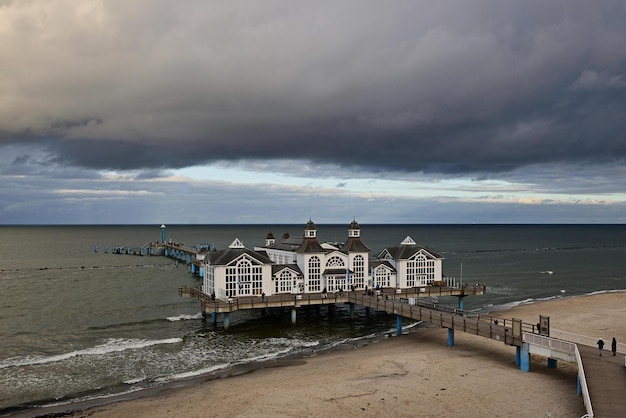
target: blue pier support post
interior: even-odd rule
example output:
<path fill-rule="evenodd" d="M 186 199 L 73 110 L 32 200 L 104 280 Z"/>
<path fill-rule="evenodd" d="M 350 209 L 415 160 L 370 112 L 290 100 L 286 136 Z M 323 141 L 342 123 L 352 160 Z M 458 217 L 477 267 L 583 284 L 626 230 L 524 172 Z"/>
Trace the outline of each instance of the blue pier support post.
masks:
<path fill-rule="evenodd" d="M 227 331 L 229 330 L 230 326 L 230 324 L 229 313 L 224 313 L 224 330 Z"/>
<path fill-rule="evenodd" d="M 529 344 L 527 343 L 522 343 L 521 351 L 520 366 L 521 371 L 528 372 L 530 372 L 530 361 Z"/>
<path fill-rule="evenodd" d="M 401 336 L 402 334 L 402 316 L 398 315 L 396 317 L 396 336 Z"/>
<path fill-rule="evenodd" d="M 448 328 L 448 345 L 449 347 L 454 346 L 454 329 L 450 328 Z"/>
<path fill-rule="evenodd" d="M 212 325 L 216 325 L 217 321 L 217 314 L 216 312 L 212 312 L 211 315 L 211 323 Z"/>
<path fill-rule="evenodd" d="M 459 296 L 458 308 L 461 312 L 464 308 L 464 305 L 463 296 Z"/>
<path fill-rule="evenodd" d="M 548 358 L 547 361 L 547 367 L 550 369 L 556 369 L 557 367 L 557 361 L 556 359 Z"/>
<path fill-rule="evenodd" d="M 163 223 L 161 226 L 161 242 L 164 243 L 166 238 L 165 232 L 166 228 L 166 227 Z"/>
<path fill-rule="evenodd" d="M 350 318 L 354 320 L 355 318 L 355 304 L 353 303 L 349 303 L 349 308 Z"/>
<path fill-rule="evenodd" d="M 296 309 L 295 307 L 291 309 L 291 322 L 294 327 L 296 324 Z"/>
<path fill-rule="evenodd" d="M 517 346 L 516 347 L 516 365 L 519 366 L 521 365 L 521 347 Z"/>

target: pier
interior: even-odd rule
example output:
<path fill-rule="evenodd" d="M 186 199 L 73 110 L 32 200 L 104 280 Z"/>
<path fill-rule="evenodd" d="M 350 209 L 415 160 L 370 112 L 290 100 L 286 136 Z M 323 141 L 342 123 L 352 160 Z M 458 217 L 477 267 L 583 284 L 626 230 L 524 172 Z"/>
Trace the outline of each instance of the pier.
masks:
<path fill-rule="evenodd" d="M 460 308 L 443 305 L 430 301 L 432 297 L 457 296 L 461 306 L 463 297 L 471 295 L 482 295 L 485 291 L 484 287 L 479 285 L 452 287 L 431 286 L 413 289 L 383 289 L 369 293 L 361 291 L 335 292 L 331 294 L 314 293 L 304 294 L 282 294 L 263 297 L 254 296 L 230 298 L 226 300 L 215 299 L 196 288 L 186 287 L 179 288 L 179 296 L 198 299 L 201 303 L 203 314 L 211 316 L 212 322 L 216 323 L 216 314 L 224 314 L 224 328 L 228 330 L 230 313 L 240 310 L 278 308 L 290 308 L 292 323 L 296 324 L 296 308 L 305 306 L 318 305 L 349 304 L 351 316 L 356 305 L 396 315 L 396 335 L 402 335 L 402 317 L 425 322 L 448 329 L 448 346 L 454 346 L 454 331 L 464 332 L 498 341 L 516 348 L 516 363 L 522 371 L 530 372 L 530 354 L 546 357 L 548 368 L 556 368 L 558 360 L 578 364 L 578 394 L 582 396 L 588 417 L 599 416 L 622 416 L 625 410 L 623 395 L 626 391 L 626 360 L 623 354 L 612 356 L 610 351 L 605 351 L 605 355 L 601 357 L 591 341 L 586 341 L 587 345 L 539 334 L 537 326 L 514 318 L 508 319 L 492 315 L 464 311 Z M 564 334 L 554 329 L 554 335 Z M 617 349 L 621 354 L 624 349 Z"/>

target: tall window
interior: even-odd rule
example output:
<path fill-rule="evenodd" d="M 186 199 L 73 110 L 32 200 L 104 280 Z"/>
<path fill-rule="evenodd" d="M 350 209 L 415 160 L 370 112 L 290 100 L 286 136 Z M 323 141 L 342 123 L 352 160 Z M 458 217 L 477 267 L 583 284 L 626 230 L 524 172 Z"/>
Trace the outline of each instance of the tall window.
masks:
<path fill-rule="evenodd" d="M 308 287 L 309 291 L 313 292 L 317 292 L 321 291 L 321 263 L 319 257 L 314 256 L 309 259 L 308 272 Z"/>
<path fill-rule="evenodd" d="M 407 267 L 407 286 L 409 287 L 430 285 L 435 278 L 434 271 L 435 273 L 434 260 L 427 259 L 425 255 L 420 253 L 408 260 Z"/>
<path fill-rule="evenodd" d="M 276 293 L 280 293 L 291 292 L 292 288 L 292 282 L 293 278 L 291 272 L 285 270 L 280 273 L 276 282 Z"/>
<path fill-rule="evenodd" d="M 356 255 L 353 260 L 353 273 L 351 279 L 351 284 L 358 288 L 364 288 L 364 258 L 360 255 Z"/>
<path fill-rule="evenodd" d="M 227 296 L 233 296 L 250 295 L 254 294 L 259 295 L 262 293 L 262 267 L 258 265 L 253 265 L 249 259 L 244 258 L 239 260 L 235 266 L 226 266 L 226 276 L 225 280 L 226 284 L 226 290 Z"/>
<path fill-rule="evenodd" d="M 205 276 L 204 281 L 203 292 L 207 294 L 210 294 L 215 291 L 215 281 L 214 276 L 215 270 L 214 266 L 210 265 L 206 266 L 205 267 Z"/>
<path fill-rule="evenodd" d="M 379 267 L 374 270 L 374 281 L 375 285 L 377 285 L 381 287 L 390 287 L 391 285 L 390 279 L 391 275 L 391 273 L 388 269 Z"/>

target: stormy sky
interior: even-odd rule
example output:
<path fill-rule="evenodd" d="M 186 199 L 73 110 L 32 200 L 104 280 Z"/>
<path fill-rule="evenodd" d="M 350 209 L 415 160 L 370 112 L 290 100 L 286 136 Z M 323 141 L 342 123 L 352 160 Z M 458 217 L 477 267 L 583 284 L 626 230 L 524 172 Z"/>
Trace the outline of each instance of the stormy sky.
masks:
<path fill-rule="evenodd" d="M 300 1 L 38 0 L 0 0 L 0 224 L 185 223 L 305 223 L 309 219 L 322 223 L 462 223 L 626 223 L 626 3 L 622 1 L 480 1 Z"/>

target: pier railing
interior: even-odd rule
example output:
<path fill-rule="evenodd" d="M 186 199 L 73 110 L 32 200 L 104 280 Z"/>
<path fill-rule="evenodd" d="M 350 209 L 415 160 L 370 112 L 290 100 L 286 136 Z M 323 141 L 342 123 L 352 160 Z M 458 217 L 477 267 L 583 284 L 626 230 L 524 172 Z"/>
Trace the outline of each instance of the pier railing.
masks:
<path fill-rule="evenodd" d="M 582 359 L 579 351 L 577 345 L 574 344 L 575 348 L 575 353 L 578 370 L 578 375 L 579 383 L 583 398 L 583 401 L 587 412 L 587 416 L 592 417 L 594 416 L 590 395 L 588 386 L 584 370 Z"/>

